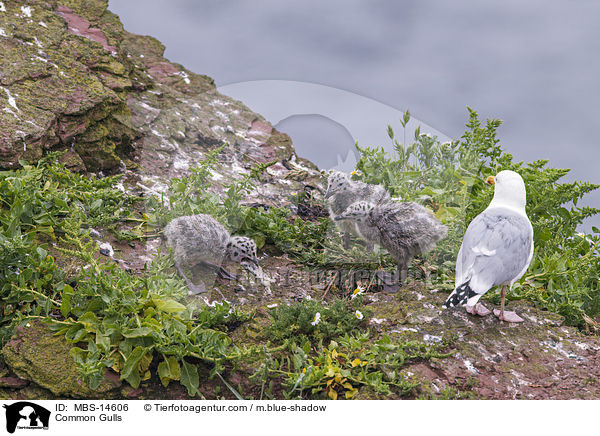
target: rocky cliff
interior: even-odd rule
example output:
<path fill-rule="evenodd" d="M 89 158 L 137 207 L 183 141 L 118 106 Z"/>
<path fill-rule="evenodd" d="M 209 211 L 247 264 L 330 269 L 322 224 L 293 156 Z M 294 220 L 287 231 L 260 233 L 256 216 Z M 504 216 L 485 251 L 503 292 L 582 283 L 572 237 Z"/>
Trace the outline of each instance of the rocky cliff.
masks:
<path fill-rule="evenodd" d="M 226 143 L 219 167 L 213 175 L 215 181 L 225 181 L 244 173 L 256 163 L 278 162 L 269 168 L 271 187 L 256 194 L 272 195 L 276 185 L 286 187 L 296 178 L 306 178 L 317 167 L 296 157 L 289 137 L 277 131 L 263 118 L 239 102 L 218 93 L 211 78 L 193 73 L 163 57 L 164 46 L 153 37 L 135 35 L 125 31 L 117 16 L 110 12 L 104 0 L 4 2 L 0 13 L 0 43 L 2 50 L 0 61 L 0 168 L 15 168 L 20 160 L 34 161 L 50 150 L 68 150 L 63 159 L 70 167 L 79 171 L 111 173 L 135 169 L 144 190 L 160 192 L 164 187 L 164 179 L 185 172 L 203 158 L 205 152 Z"/>
<path fill-rule="evenodd" d="M 300 192 L 307 182 L 317 185 L 323 182 L 316 166 L 295 156 L 290 137 L 275 130 L 265 119 L 242 104 L 217 92 L 213 80 L 185 69 L 163 58 L 164 46 L 152 37 L 135 35 L 125 31 L 117 16 L 108 11 L 106 0 L 29 0 L 24 2 L 0 1 L 0 169 L 15 169 L 23 161 L 34 162 L 49 151 L 64 150 L 63 161 L 74 171 L 99 174 L 126 173 L 125 186 L 130 193 L 159 195 L 166 192 L 168 179 L 186 174 L 212 150 L 224 145 L 211 176 L 216 192 L 229 181 L 248 173 L 258 163 L 273 163 L 262 177 L 262 183 L 243 201 L 271 206 L 290 206 L 289 193 Z M 517 309 L 526 320 L 523 326 L 503 324 L 494 318 L 474 319 L 461 310 L 441 311 L 445 293 L 417 282 L 392 295 L 370 292 L 365 297 L 365 306 L 373 312 L 369 325 L 374 333 L 429 345 L 444 344 L 446 353 L 433 358 L 412 361 L 403 368 L 403 376 L 422 385 L 420 394 L 432 398 L 600 398 L 600 342 L 562 324 L 561 317 L 518 302 Z M 85 386 L 69 355 L 70 346 L 38 322 L 17 329 L 14 338 L 4 347 L 0 364 L 0 398 L 97 398 L 186 397 L 181 385 L 165 388 L 152 379 L 134 391 L 108 371 L 106 379 L 94 392 Z M 257 310 L 253 323 L 236 330 L 234 337 L 243 342 L 245 337 L 257 338 L 268 321 L 269 306 L 310 298 L 343 297 L 348 288 L 314 283 L 304 272 L 304 267 L 285 255 L 276 254 L 264 260 L 263 267 L 273 279 L 270 295 L 264 289 L 248 287 L 248 293 L 223 283 L 221 295 L 242 307 Z M 232 383 L 243 388 L 256 368 L 240 368 L 227 375 Z M 214 388 L 219 382 L 205 376 L 200 392 L 207 398 L 232 395 Z M 134 264 L 148 246 L 138 245 L 135 250 L 121 251 L 125 261 Z M 362 388 L 355 398 L 382 398 Z M 151 255 L 159 241 L 155 239 L 148 242 Z M 388 397 L 397 399 L 403 395 L 396 393 Z"/>

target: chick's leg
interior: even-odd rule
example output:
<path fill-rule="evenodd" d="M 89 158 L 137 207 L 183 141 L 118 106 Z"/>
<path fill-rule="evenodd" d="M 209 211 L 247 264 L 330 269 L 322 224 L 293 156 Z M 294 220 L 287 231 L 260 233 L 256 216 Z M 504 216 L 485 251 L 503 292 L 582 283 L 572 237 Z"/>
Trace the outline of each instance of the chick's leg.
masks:
<path fill-rule="evenodd" d="M 343 244 L 344 248 L 348 250 L 349 249 L 351 248 L 351 236 L 349 233 L 345 232 L 344 231 L 343 238 Z"/>
<path fill-rule="evenodd" d="M 398 264 L 397 268 L 399 279 L 399 284 L 403 286 L 406 282 L 408 275 L 408 264 L 409 260 L 405 253 L 401 253 L 401 254 L 398 259 Z"/>
<path fill-rule="evenodd" d="M 224 279 L 229 280 L 237 280 L 237 276 L 229 272 L 224 268 L 222 266 L 218 266 L 214 264 L 207 261 L 201 261 L 199 264 L 204 266 L 218 274 L 218 276 Z"/>
<path fill-rule="evenodd" d="M 207 292 L 207 290 L 205 285 L 201 280 L 199 284 L 200 285 L 195 285 L 186 275 L 181 265 L 176 263 L 176 267 L 180 275 L 185 279 L 189 292 L 188 292 L 190 295 L 199 294 Z"/>

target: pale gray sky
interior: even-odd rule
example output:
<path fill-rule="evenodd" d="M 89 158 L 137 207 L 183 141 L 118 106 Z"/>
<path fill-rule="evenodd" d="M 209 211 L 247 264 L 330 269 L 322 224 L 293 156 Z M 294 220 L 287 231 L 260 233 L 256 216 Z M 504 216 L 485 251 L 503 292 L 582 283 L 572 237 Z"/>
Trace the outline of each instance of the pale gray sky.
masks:
<path fill-rule="evenodd" d="M 600 176 L 596 169 L 600 151 L 596 125 L 600 107 L 600 26 L 596 23 L 600 13 L 600 3 L 591 0 L 574 2 L 540 0 L 484 2 L 473 0 L 454 2 L 421 0 L 397 2 L 389 1 L 267 1 L 110 0 L 110 9 L 119 15 L 128 31 L 155 36 L 166 45 L 166 56 L 196 72 L 212 76 L 219 87 L 254 80 L 282 80 L 306 82 L 334 87 L 372 99 L 399 110 L 409 108 L 416 118 L 450 137 L 459 137 L 464 129 L 468 105 L 485 117 L 495 117 L 505 120 L 499 134 L 503 145 L 520 160 L 550 159 L 553 166 L 572 168 L 571 178 L 600 183 Z M 323 117 L 296 116 L 281 124 L 290 132 L 300 154 L 309 155 L 318 128 L 334 142 L 348 143 L 352 125 L 324 127 Z M 593 194 L 587 203 L 600 206 L 600 194 Z M 264 96 L 263 105 L 276 100 L 278 95 Z M 244 100 L 252 109 L 254 102 Z"/>

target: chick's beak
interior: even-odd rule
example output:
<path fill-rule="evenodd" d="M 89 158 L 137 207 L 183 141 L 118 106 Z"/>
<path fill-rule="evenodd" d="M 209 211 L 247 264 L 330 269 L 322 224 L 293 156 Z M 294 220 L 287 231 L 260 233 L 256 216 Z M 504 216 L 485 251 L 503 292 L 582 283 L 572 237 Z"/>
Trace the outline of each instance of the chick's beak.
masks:
<path fill-rule="evenodd" d="M 485 184 L 486 183 L 490 185 L 495 185 L 495 178 L 494 176 L 490 176 L 485 180 Z"/>
<path fill-rule="evenodd" d="M 324 198 L 327 199 L 331 197 L 332 193 L 328 190 L 325 194 Z"/>

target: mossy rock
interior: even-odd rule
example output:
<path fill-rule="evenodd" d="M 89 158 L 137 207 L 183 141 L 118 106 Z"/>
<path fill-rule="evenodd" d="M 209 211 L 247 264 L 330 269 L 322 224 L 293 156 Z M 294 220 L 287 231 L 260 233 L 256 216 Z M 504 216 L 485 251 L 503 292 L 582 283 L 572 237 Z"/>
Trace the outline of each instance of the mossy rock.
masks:
<path fill-rule="evenodd" d="M 31 381 L 35 385 L 46 389 L 56 396 L 74 398 L 117 398 L 118 394 L 119 383 L 105 379 L 96 390 L 91 390 L 84 381 L 69 353 L 72 346 L 65 341 L 64 336 L 56 336 L 47 325 L 33 320 L 25 326 L 17 328 L 13 337 L 3 348 L 1 352 L 2 357 L 9 369 L 21 378 Z"/>
<path fill-rule="evenodd" d="M 60 0 L 58 3 L 71 9 L 75 13 L 84 17 L 93 22 L 101 18 L 108 8 L 108 0 Z"/>
<path fill-rule="evenodd" d="M 66 166 L 71 171 L 80 173 L 85 172 L 86 168 L 84 163 L 80 156 L 72 149 L 68 149 L 59 159 L 59 163 L 60 162 Z"/>
<path fill-rule="evenodd" d="M 267 141 L 267 145 L 272 148 L 274 154 L 278 160 L 290 159 L 294 153 L 294 150 L 291 138 L 286 134 L 273 129 L 272 133 Z"/>

